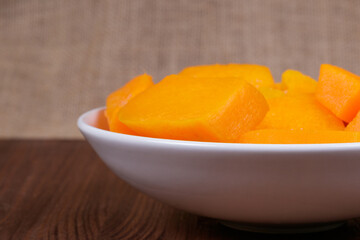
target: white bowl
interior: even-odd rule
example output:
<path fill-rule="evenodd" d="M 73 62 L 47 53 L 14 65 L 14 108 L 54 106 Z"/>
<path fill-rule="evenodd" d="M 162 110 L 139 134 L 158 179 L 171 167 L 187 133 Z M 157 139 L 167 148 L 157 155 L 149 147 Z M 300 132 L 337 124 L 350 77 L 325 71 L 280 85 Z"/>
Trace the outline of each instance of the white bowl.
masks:
<path fill-rule="evenodd" d="M 177 208 L 201 215 L 224 220 L 255 224 L 304 224 L 332 222 L 360 217 L 360 143 L 318 144 L 295 144 L 291 145 L 275 144 L 239 144 L 180 141 L 134 136 L 110 132 L 106 130 L 107 126 L 103 113 L 104 108 L 98 108 L 83 114 L 78 120 L 78 125 L 82 133 L 104 162 L 121 178 L 137 189 L 161 201 Z"/>

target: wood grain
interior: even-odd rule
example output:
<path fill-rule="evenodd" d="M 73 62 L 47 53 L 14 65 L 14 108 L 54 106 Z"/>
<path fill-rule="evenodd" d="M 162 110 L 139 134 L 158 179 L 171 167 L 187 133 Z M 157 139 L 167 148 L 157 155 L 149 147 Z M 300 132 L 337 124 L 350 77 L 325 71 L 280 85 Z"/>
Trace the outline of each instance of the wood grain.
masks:
<path fill-rule="evenodd" d="M 265 235 L 236 231 L 223 226 L 215 220 L 190 214 L 165 205 L 142 194 L 115 176 L 101 161 L 85 141 L 65 141 L 55 140 L 49 141 L 27 140 L 0 140 L 0 239 L 72 239 L 105 239 L 251 239 L 360 239 L 360 219 L 350 221 L 343 227 L 323 233 L 285 236 L 277 235 Z"/>

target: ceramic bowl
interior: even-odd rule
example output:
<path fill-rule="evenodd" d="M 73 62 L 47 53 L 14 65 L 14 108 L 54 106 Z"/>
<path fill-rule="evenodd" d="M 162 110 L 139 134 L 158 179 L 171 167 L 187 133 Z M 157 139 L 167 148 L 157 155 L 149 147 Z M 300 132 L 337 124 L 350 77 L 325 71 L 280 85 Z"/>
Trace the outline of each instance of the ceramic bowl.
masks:
<path fill-rule="evenodd" d="M 152 197 L 177 208 L 197 214 L 226 221 L 230 225 L 236 222 L 243 226 L 273 226 L 319 224 L 330 224 L 360 216 L 360 143 L 318 144 L 246 144 L 218 143 L 170 140 L 126 135 L 108 131 L 102 107 L 85 113 L 78 120 L 78 126 L 85 137 L 107 166 L 122 179 L 137 189 Z"/>

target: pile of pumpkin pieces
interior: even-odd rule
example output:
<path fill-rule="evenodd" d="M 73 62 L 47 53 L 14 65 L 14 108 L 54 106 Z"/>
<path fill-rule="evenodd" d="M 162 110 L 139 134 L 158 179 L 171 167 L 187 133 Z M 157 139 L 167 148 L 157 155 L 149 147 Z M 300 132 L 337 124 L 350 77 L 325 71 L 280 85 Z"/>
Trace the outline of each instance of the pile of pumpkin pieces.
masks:
<path fill-rule="evenodd" d="M 306 144 L 360 142 L 360 77 L 342 68 L 328 64 L 321 64 L 318 81 L 296 70 L 286 70 L 282 75 L 281 82 L 276 84 L 268 67 L 259 65 L 247 64 L 230 64 L 224 65 L 217 64 L 213 65 L 191 66 L 176 74 L 167 76 L 156 84 L 152 81 L 152 77 L 147 74 L 140 75 L 131 80 L 121 88 L 111 93 L 107 98 L 105 114 L 111 132 L 157 138 L 207 142 L 242 143 L 277 144 Z"/>

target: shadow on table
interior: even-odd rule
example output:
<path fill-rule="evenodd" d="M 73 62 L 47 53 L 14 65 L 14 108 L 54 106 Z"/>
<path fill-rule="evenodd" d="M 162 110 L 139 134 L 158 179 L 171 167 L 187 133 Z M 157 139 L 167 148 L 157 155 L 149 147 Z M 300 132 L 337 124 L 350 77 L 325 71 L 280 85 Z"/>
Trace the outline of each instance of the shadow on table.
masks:
<path fill-rule="evenodd" d="M 354 220 L 350 220 L 345 224 L 335 229 L 327 231 L 315 233 L 293 234 L 269 234 L 255 233 L 237 230 L 227 227 L 223 225 L 217 220 L 202 217 L 198 217 L 196 226 L 196 230 L 192 231 L 182 232 L 187 235 L 179 236 L 179 239 L 219 239 L 226 240 L 231 239 L 254 240 L 318 240 L 322 239 L 331 240 L 342 240 L 359 239 L 359 224 Z"/>

